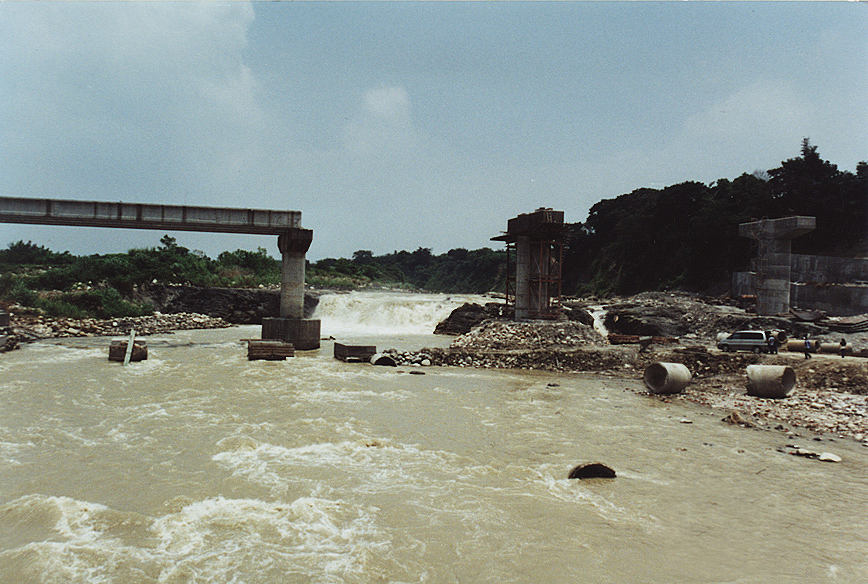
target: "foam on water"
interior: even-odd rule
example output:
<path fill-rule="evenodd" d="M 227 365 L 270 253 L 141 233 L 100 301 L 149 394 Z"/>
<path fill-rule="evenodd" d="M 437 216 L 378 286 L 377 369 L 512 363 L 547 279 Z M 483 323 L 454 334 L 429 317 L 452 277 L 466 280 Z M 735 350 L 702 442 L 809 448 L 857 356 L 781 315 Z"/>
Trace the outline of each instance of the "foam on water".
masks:
<path fill-rule="evenodd" d="M 5 551 L 0 554 L 0 573 L 16 572 L 34 575 L 35 581 L 91 584 L 107 582 L 208 582 L 213 583 L 264 582 L 365 582 L 377 568 L 400 574 L 401 569 L 389 558 L 392 547 L 389 534 L 377 525 L 377 508 L 317 497 L 302 497 L 286 502 L 266 502 L 254 499 L 211 498 L 187 503 L 155 519 L 116 511 L 105 506 L 64 497 L 30 495 L 0 506 L 0 534 Z"/>
<path fill-rule="evenodd" d="M 431 334 L 438 323 L 447 317 L 456 308 L 467 302 L 486 302 L 484 297 L 473 295 L 462 295 L 448 296 L 429 294 L 418 294 L 387 292 L 352 292 L 345 294 L 326 294 L 320 297 L 318 306 L 313 317 L 321 320 L 322 334 L 335 336 L 365 334 L 363 335 L 392 335 L 401 334 L 424 335 Z"/>
<path fill-rule="evenodd" d="M 592 512 L 605 520 L 622 524 L 626 523 L 635 525 L 647 531 L 659 525 L 659 521 L 643 511 L 629 508 L 618 504 L 610 498 L 595 491 L 594 487 L 598 486 L 599 481 L 604 481 L 608 479 L 599 479 L 591 481 L 592 487 L 584 487 L 578 479 L 556 478 L 547 472 L 540 476 L 548 496 L 560 501 L 572 503 L 580 507 L 590 508 Z M 622 480 L 625 478 L 622 473 Z"/>
<path fill-rule="evenodd" d="M 350 476 L 354 492 L 376 493 L 420 490 L 433 487 L 432 477 L 450 476 L 454 479 L 468 471 L 465 460 L 459 461 L 453 454 L 423 450 L 415 445 L 395 444 L 386 439 L 369 438 L 311 444 L 295 447 L 288 447 L 271 444 L 261 444 L 252 450 L 247 443 L 236 449 L 221 452 L 213 456 L 213 460 L 227 467 L 233 474 L 281 493 L 296 480 L 296 468 L 305 466 L 305 482 L 327 484 L 340 486 Z"/>
<path fill-rule="evenodd" d="M 72 348 L 50 343 L 34 343 L 23 345 L 19 350 L 26 351 L 28 361 L 33 365 L 48 365 L 58 363 L 87 360 L 106 359 L 107 355 L 107 350 L 96 348 Z"/>

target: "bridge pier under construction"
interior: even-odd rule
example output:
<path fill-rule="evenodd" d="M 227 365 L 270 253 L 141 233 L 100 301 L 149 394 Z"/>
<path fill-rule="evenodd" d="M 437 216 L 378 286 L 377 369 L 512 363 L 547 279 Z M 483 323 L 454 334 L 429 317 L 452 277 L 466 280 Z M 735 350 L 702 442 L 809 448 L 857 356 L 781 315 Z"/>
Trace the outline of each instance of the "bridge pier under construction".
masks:
<path fill-rule="evenodd" d="M 8 223 L 187 231 L 277 235 L 282 258 L 280 306 L 278 317 L 263 319 L 262 338 L 292 343 L 297 350 L 310 350 L 320 348 L 320 320 L 304 319 L 305 255 L 312 243 L 313 230 L 301 228 L 301 212 L 230 208 L 166 205 L 134 203 L 0 197 L 0 222 Z"/>
<path fill-rule="evenodd" d="M 757 314 L 761 316 L 788 314 L 790 309 L 791 263 L 791 240 L 812 231 L 816 226 L 816 218 L 805 216 L 791 216 L 783 218 L 762 220 L 739 224 L 739 236 L 750 238 L 757 242 L 756 283 Z"/>
<path fill-rule="evenodd" d="M 531 213 L 523 214 L 508 220 L 508 228 L 506 232 L 490 240 L 507 242 L 507 269 L 506 296 L 507 304 L 514 303 L 515 320 L 538 319 L 553 319 L 558 317 L 561 303 L 561 269 L 563 254 L 564 212 L 546 208 L 540 208 Z"/>

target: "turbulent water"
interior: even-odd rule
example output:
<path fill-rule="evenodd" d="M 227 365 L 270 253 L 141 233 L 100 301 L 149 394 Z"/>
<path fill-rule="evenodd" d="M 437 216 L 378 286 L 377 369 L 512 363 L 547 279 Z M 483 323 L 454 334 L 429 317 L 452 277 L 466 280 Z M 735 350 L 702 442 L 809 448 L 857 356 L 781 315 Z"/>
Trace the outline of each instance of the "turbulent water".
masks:
<path fill-rule="evenodd" d="M 106 583 L 627 582 L 863 582 L 868 580 L 866 449 L 841 441 L 821 445 L 844 458 L 838 465 L 781 454 L 786 437 L 722 424 L 720 412 L 663 403 L 634 393 L 639 383 L 579 375 L 438 368 L 416 370 L 343 363 L 331 358 L 332 343 L 282 362 L 248 361 L 242 339 L 259 336 L 258 326 L 149 337 L 149 360 L 124 366 L 107 360 L 108 338 L 32 344 L 0 358 L 0 583 Z M 435 321 L 465 299 L 436 296 L 347 294 L 324 297 L 318 310 L 325 334 L 347 343 L 376 341 L 377 347 L 446 344 L 450 340 L 429 335 Z M 574 465 L 597 459 L 617 470 L 616 479 L 567 480 Z"/>

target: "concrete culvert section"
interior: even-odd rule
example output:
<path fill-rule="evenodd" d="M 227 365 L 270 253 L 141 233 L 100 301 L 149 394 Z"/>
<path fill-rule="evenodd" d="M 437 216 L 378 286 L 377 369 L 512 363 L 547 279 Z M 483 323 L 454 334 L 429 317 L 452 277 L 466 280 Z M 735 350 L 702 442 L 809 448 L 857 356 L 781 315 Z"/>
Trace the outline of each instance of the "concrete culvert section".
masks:
<path fill-rule="evenodd" d="M 370 363 L 373 365 L 382 366 L 387 366 L 396 367 L 397 365 L 396 361 L 391 356 L 379 353 L 373 355 L 370 359 Z"/>
<path fill-rule="evenodd" d="M 648 366 L 644 373 L 644 382 L 649 391 L 656 394 L 673 394 L 681 392 L 688 384 L 692 380 L 692 375 L 685 365 L 678 363 L 655 362 Z"/>
<path fill-rule="evenodd" d="M 763 398 L 786 398 L 793 390 L 796 383 L 796 376 L 792 367 L 779 365 L 748 365 L 747 370 L 747 395 Z"/>

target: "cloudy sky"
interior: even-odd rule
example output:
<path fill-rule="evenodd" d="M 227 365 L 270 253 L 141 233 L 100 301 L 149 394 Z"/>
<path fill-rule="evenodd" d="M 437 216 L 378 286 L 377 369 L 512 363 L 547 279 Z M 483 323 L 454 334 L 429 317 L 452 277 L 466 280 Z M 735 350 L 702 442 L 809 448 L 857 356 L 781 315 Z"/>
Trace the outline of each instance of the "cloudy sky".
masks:
<path fill-rule="evenodd" d="M 771 168 L 799 154 L 801 140 L 808 136 L 823 158 L 851 172 L 868 156 L 868 5 L 852 2 L 358 2 L 0 2 L 0 195 L 272 209 L 302 211 L 302 225 L 315 231 L 309 258 L 348 257 L 361 248 L 381 254 L 399 250 L 499 247 L 488 239 L 505 229 L 508 218 L 541 206 L 564 210 L 567 222 L 584 221 L 593 203 L 644 187 L 661 187 L 686 181 L 709 182 Z M 160 232 L 0 224 L 0 246 L 21 239 L 76 254 L 106 253 L 159 245 Z M 220 251 L 264 247 L 277 257 L 276 238 L 177 232 L 178 243 L 215 257 Z"/>

